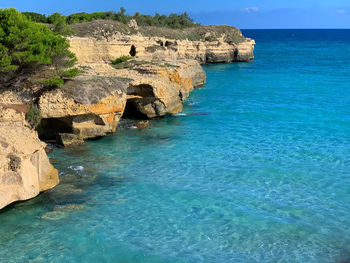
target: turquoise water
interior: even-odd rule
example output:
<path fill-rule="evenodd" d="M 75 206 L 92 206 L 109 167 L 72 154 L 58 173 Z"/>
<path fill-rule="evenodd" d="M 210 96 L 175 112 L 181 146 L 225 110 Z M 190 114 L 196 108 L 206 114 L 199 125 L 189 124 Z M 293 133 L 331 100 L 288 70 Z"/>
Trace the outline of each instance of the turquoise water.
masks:
<path fill-rule="evenodd" d="M 60 171 L 62 183 L 56 188 L 30 201 L 16 204 L 0 212 L 0 262 L 131 262 L 210 262 L 221 263 L 279 262 L 322 263 L 347 261 L 350 256 L 350 31 L 263 30 L 259 31 L 244 31 L 245 35 L 256 38 L 255 62 L 205 66 L 209 82 L 202 88 L 194 91 L 185 104 L 184 114 L 152 121 L 149 129 L 139 130 L 120 128 L 118 133 L 75 149 L 57 149 L 51 155 Z"/>

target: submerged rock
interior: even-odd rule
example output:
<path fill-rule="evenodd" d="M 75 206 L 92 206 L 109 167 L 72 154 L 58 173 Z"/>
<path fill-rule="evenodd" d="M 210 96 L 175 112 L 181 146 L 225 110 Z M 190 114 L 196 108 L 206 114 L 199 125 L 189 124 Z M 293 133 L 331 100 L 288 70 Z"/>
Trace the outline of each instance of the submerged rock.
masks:
<path fill-rule="evenodd" d="M 71 146 L 75 146 L 84 144 L 84 140 L 83 139 L 80 135 L 65 133 L 60 133 L 57 138 L 57 141 L 62 144 L 62 145 L 66 147 Z"/>
<path fill-rule="evenodd" d="M 144 120 L 146 121 L 140 121 L 136 122 L 131 125 L 132 127 L 136 127 L 138 129 L 144 129 L 149 127 L 149 120 Z"/>
<path fill-rule="evenodd" d="M 86 205 L 78 204 L 68 204 L 64 205 L 58 205 L 54 207 L 53 211 L 49 211 L 42 215 L 41 218 L 47 220 L 53 221 L 57 221 L 65 218 L 70 215 L 73 211 L 78 211 L 87 209 L 87 207 Z"/>
<path fill-rule="evenodd" d="M 68 216 L 69 215 L 68 211 L 50 211 L 48 212 L 47 212 L 41 216 L 42 219 L 54 221 L 60 220 Z"/>

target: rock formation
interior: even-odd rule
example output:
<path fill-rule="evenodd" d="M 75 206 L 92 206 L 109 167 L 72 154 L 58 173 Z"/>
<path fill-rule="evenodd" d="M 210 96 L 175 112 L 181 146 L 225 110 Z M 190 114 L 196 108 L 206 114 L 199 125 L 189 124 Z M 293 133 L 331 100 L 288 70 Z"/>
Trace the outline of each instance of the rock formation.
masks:
<path fill-rule="evenodd" d="M 39 108 L 43 119 L 39 129 L 40 138 L 53 139 L 58 138 L 58 140 L 66 146 L 83 143 L 84 139 L 99 137 L 115 131 L 124 110 L 126 102 L 126 83 L 116 78 L 103 77 L 83 75 L 75 79 L 68 81 L 63 87 L 43 93 L 39 99 Z"/>
<path fill-rule="evenodd" d="M 36 132 L 30 129 L 24 119 L 24 114 L 20 113 L 13 109 L 7 108 L 0 106 L 0 209 L 13 202 L 25 200 L 35 197 L 41 192 L 52 188 L 59 183 L 58 172 L 50 163 L 45 151 L 45 143 L 41 142 L 38 137 Z"/>
<path fill-rule="evenodd" d="M 124 56 L 135 56 L 150 59 L 158 59 L 172 61 L 179 59 L 192 59 L 196 60 L 202 64 L 209 63 L 225 63 L 237 61 L 251 61 L 254 57 L 254 49 L 255 41 L 248 38 L 244 38 L 239 30 L 235 27 L 223 26 L 203 26 L 182 31 L 169 29 L 165 32 L 158 28 L 151 27 L 135 28 L 133 24 L 126 26 L 117 22 L 109 21 L 95 21 L 87 23 L 75 25 L 74 29 L 77 31 L 77 35 L 68 38 L 71 46 L 71 51 L 75 53 L 80 63 L 94 63 L 104 61 L 109 61 Z"/>
<path fill-rule="evenodd" d="M 182 108 L 182 103 L 192 89 L 205 83 L 206 75 L 198 62 L 191 60 L 177 61 L 175 65 L 160 61 L 154 61 L 134 59 L 122 63 L 114 67 L 109 63 L 104 62 L 89 64 L 89 70 L 77 78 L 69 81 L 62 87 L 43 93 L 39 98 L 39 108 L 43 119 L 38 129 L 41 139 L 56 139 L 65 146 L 80 144 L 86 139 L 104 136 L 115 131 L 119 121 L 123 114 L 138 118 L 152 118 L 180 112 Z"/>

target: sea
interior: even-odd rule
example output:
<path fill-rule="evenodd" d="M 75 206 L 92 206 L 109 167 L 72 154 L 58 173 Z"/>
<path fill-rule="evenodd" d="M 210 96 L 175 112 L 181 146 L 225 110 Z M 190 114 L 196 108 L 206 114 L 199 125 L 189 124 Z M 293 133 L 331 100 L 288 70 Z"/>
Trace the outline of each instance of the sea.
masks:
<path fill-rule="evenodd" d="M 65 262 L 90 263 L 231 263 L 341 263 L 350 262 L 350 30 L 243 30 L 244 35 L 256 40 L 255 59 L 248 63 L 217 64 L 203 66 L 208 76 L 206 85 L 193 91 L 185 103 L 182 113 L 151 121 L 147 129 L 133 129 L 125 119 L 116 133 L 75 148 L 55 148 L 49 156 L 60 173 L 61 184 L 31 200 L 14 204 L 0 212 L 0 263 Z"/>

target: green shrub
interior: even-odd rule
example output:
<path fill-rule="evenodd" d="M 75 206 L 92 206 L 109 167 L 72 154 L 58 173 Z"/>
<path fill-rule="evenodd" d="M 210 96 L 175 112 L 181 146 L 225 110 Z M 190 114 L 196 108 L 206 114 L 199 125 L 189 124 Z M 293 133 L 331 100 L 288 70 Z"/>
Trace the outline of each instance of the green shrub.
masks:
<path fill-rule="evenodd" d="M 123 56 L 121 57 L 116 59 L 111 62 L 113 63 L 111 64 L 116 65 L 123 62 L 127 61 L 131 59 L 133 59 L 133 57 L 127 56 Z"/>
<path fill-rule="evenodd" d="M 45 79 L 42 80 L 42 82 L 45 86 L 50 87 L 59 87 L 63 85 L 64 84 L 64 80 L 59 76 L 58 75 L 54 75 L 53 77 Z"/>
<path fill-rule="evenodd" d="M 48 21 L 47 22 L 47 17 L 44 15 L 33 12 L 22 12 L 23 16 L 24 15 L 30 20 L 34 22 L 41 23 L 47 23 Z"/>
<path fill-rule="evenodd" d="M 83 73 L 83 70 L 81 70 L 77 68 L 73 68 L 71 69 L 67 69 L 69 70 L 62 71 L 60 75 L 64 78 L 73 78 L 77 76 L 78 74 Z"/>
<path fill-rule="evenodd" d="M 34 74 L 42 71 L 45 66 L 51 66 L 53 73 L 53 77 L 45 81 L 50 84 L 61 83 L 58 79 L 62 77 L 61 73 L 66 71 L 67 69 L 71 69 L 76 61 L 75 55 L 68 50 L 69 44 L 67 40 L 59 34 L 52 32 L 49 27 L 34 22 L 28 19 L 27 16 L 22 14 L 13 8 L 8 9 L 0 9 L 0 75 L 12 75 L 16 76 L 25 73 Z M 59 17 L 56 22 L 61 19 L 59 15 L 54 17 Z M 54 21 L 53 16 L 50 21 Z"/>
<path fill-rule="evenodd" d="M 63 35 L 70 35 L 74 33 L 74 31 L 67 23 L 67 17 L 66 17 L 59 13 L 54 13 L 47 18 L 48 23 L 50 23 L 54 25 L 53 31 L 59 33 Z"/>
<path fill-rule="evenodd" d="M 40 123 L 42 118 L 39 108 L 34 104 L 32 104 L 27 114 L 26 115 L 26 119 L 32 128 L 36 128 Z"/>
<path fill-rule="evenodd" d="M 72 33 L 72 29 L 67 25 L 70 24 L 87 22 L 101 19 L 104 20 L 112 20 L 127 24 L 131 19 L 135 19 L 140 26 L 150 26 L 165 27 L 177 29 L 181 29 L 189 27 L 197 26 L 198 24 L 193 21 L 186 12 L 182 14 L 161 15 L 157 13 L 155 16 L 141 14 L 137 12 L 133 15 L 126 14 L 126 11 L 122 6 L 118 12 L 111 11 L 88 13 L 84 12 L 76 13 L 70 15 L 66 17 L 58 13 L 55 13 L 47 17 L 43 15 L 31 12 L 25 12 L 24 14 L 33 21 L 38 22 L 45 23 L 49 23 L 54 25 L 54 30 L 61 33 L 65 35 Z"/>

